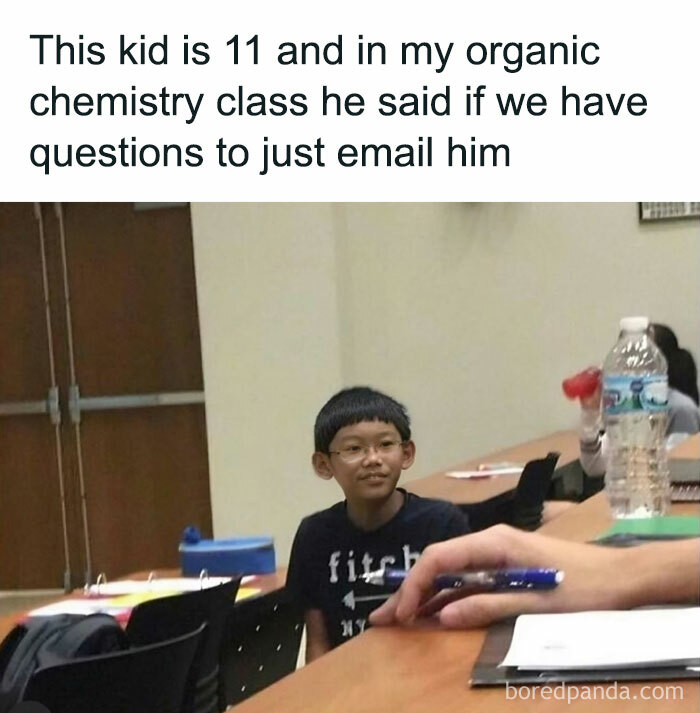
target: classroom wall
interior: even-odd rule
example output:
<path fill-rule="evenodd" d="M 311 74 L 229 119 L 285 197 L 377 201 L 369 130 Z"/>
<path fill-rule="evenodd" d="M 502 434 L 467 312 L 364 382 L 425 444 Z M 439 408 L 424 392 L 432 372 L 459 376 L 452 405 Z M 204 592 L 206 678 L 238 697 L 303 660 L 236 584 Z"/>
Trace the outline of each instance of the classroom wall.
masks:
<path fill-rule="evenodd" d="M 312 423 L 319 405 L 341 382 L 334 238 L 330 205 L 305 204 L 275 205 L 195 204 L 191 207 L 205 388 L 213 523 L 215 536 L 272 533 L 276 536 L 279 561 L 286 562 L 288 547 L 301 514 L 324 507 L 331 496 L 329 484 L 319 480 L 310 469 Z"/>
<path fill-rule="evenodd" d="M 314 477 L 309 466 L 313 418 L 325 399 L 340 387 L 366 382 L 402 399 L 412 414 L 419 458 L 406 478 L 423 476 L 464 459 L 575 424 L 576 409 L 561 396 L 561 378 L 586 364 L 600 362 L 614 341 L 620 315 L 644 314 L 674 326 L 682 343 L 700 355 L 700 228 L 697 221 L 639 225 L 635 204 L 376 204 L 193 204 L 192 215 L 206 395 L 214 528 L 217 535 L 270 532 L 276 536 L 279 560 L 284 563 L 299 518 L 340 498 L 340 490 Z"/>

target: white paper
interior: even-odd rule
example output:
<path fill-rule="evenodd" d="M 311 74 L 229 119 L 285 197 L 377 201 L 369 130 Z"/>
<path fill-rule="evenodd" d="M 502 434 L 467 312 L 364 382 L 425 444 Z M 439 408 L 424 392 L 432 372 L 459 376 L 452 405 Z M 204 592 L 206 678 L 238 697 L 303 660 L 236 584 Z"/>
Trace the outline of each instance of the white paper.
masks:
<path fill-rule="evenodd" d="M 523 466 L 514 466 L 510 467 L 477 470 L 457 471 L 450 471 L 446 473 L 447 477 L 462 479 L 479 478 L 483 478 L 502 475 L 512 475 L 521 474 L 523 470 Z"/>
<path fill-rule="evenodd" d="M 62 614 L 73 614 L 86 616 L 97 613 L 104 613 L 113 616 L 117 616 L 127 613 L 131 607 L 123 607 L 109 606 L 103 603 L 102 599 L 87 599 L 69 599 L 53 603 L 36 609 L 29 612 L 29 617 L 52 616 Z"/>
<path fill-rule="evenodd" d="M 92 596 L 114 596 L 130 594 L 139 594 L 153 592 L 182 592 L 195 591 L 221 585 L 230 581 L 231 577 L 209 577 L 201 579 L 197 578 L 155 578 L 150 581 L 144 580 L 119 580 L 98 585 L 91 585 L 88 592 Z M 241 583 L 243 584 L 253 579 L 251 575 L 242 578 Z"/>
<path fill-rule="evenodd" d="M 685 608 L 645 609 L 626 611 L 595 611 L 566 614 L 521 615 L 516 621 L 510 648 L 500 666 L 514 666 L 527 670 L 611 668 L 659 664 L 683 663 L 700 657 L 700 607 Z"/>

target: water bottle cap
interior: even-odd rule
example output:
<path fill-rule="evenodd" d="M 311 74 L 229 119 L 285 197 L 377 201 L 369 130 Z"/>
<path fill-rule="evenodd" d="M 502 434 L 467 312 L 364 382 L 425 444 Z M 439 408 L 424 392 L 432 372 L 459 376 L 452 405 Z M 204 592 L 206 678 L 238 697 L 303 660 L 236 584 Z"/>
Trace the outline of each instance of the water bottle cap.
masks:
<path fill-rule="evenodd" d="M 628 333 L 637 333 L 644 332 L 648 329 L 649 323 L 648 317 L 644 316 L 634 316 L 632 317 L 625 317 L 620 320 L 620 331 Z"/>

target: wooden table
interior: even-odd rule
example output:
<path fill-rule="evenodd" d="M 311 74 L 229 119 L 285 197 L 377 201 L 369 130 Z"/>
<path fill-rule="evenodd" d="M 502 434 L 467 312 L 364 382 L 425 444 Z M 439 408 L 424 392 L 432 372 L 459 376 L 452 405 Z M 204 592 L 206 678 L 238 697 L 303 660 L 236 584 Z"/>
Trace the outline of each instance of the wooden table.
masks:
<path fill-rule="evenodd" d="M 444 473 L 451 471 L 474 470 L 482 463 L 505 462 L 515 462 L 523 465 L 530 460 L 545 457 L 549 451 L 557 451 L 561 454 L 557 466 L 563 466 L 577 459 L 579 455 L 579 440 L 575 431 L 559 431 L 547 436 L 484 456 L 461 463 L 444 471 L 406 483 L 406 489 L 424 497 L 440 498 L 455 503 L 465 504 L 483 502 L 512 490 L 517 486 L 519 475 L 497 476 L 485 479 L 460 479 L 448 477 Z"/>
<path fill-rule="evenodd" d="M 425 713 L 432 710 L 442 713 L 495 713 L 516 710 L 534 710 L 555 713 L 604 710 L 622 713 L 660 712 L 670 709 L 675 713 L 697 713 L 700 706 L 700 687 L 697 681 L 660 681 L 651 685 L 673 686 L 677 698 L 671 702 L 640 699 L 651 689 L 642 690 L 646 683 L 627 683 L 631 700 L 575 701 L 569 704 L 565 700 L 507 701 L 504 688 L 472 689 L 468 686 L 469 674 L 483 643 L 485 631 L 441 631 L 433 627 L 416 630 L 393 628 L 371 629 L 237 706 L 236 713 L 345 713 L 349 711 L 356 713 Z M 589 540 L 612 524 L 607 504 L 602 493 L 569 510 L 541 529 L 549 535 L 577 541 Z M 474 461 L 470 465 L 486 460 L 503 459 L 524 461 L 544 454 L 551 449 L 560 450 L 564 457 L 576 457 L 578 445 L 570 441 L 572 434 L 561 433 Z M 444 483 L 432 476 L 425 479 L 418 492 L 434 495 L 433 484 L 442 492 L 456 493 L 454 489 L 470 484 L 443 477 Z M 673 457 L 700 457 L 700 437 L 694 437 L 674 451 Z M 699 504 L 679 504 L 672 507 L 673 514 L 700 514 Z M 580 694 L 584 686 L 575 688 Z"/>
<path fill-rule="evenodd" d="M 469 461 L 406 484 L 406 489 L 424 497 L 440 498 L 455 503 L 465 504 L 483 502 L 512 490 L 517 486 L 519 475 L 497 476 L 485 479 L 462 479 L 452 478 L 445 475 L 448 471 L 476 469 L 481 463 L 509 461 L 524 464 L 530 460 L 545 457 L 549 451 L 557 451 L 561 453 L 557 466 L 564 466 L 579 458 L 579 440 L 576 431 L 559 431 L 544 437 L 495 452 Z M 671 451 L 670 456 L 674 458 L 700 458 L 700 434 L 687 439 Z"/>

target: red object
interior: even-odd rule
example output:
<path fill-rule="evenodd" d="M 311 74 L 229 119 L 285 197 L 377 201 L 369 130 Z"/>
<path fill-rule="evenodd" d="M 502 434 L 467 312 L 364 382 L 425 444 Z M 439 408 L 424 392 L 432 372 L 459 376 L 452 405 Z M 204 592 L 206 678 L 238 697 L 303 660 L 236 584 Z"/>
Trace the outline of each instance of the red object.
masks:
<path fill-rule="evenodd" d="M 569 399 L 584 398 L 592 395 L 601 383 L 601 369 L 597 367 L 590 367 L 575 375 L 563 380 L 562 387 L 565 394 Z"/>

